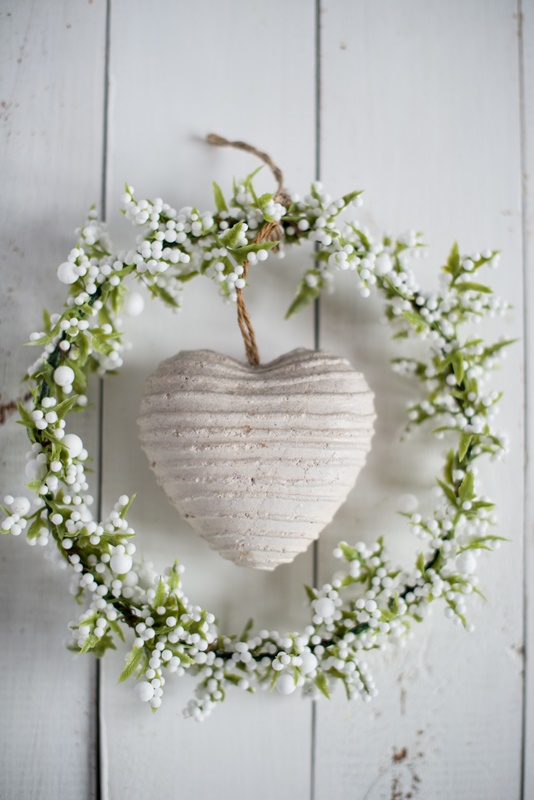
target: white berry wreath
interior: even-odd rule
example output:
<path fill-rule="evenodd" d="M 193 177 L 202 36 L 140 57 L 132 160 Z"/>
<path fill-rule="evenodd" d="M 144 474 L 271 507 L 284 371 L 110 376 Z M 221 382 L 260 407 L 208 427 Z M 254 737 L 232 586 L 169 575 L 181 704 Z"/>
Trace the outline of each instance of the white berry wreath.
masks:
<path fill-rule="evenodd" d="M 344 209 L 361 204 L 360 191 L 334 201 L 316 181 L 306 197 L 284 193 L 280 174 L 265 154 L 258 153 L 271 167 L 280 185 L 277 194 L 255 194 L 252 175 L 234 186 L 229 202 L 214 183 L 215 211 L 203 212 L 189 206 L 177 211 L 161 199 L 137 201 L 130 185 L 123 196 L 124 214 L 139 231 L 135 248 L 114 254 L 104 225 L 93 209 L 78 232 L 79 242 L 56 272 L 60 281 L 71 286 L 63 312 L 45 316 L 44 331 L 32 333 L 29 340 L 45 349 L 26 374 L 31 388 L 31 410 L 19 403 L 20 417 L 32 444 L 26 468 L 29 489 L 37 494 L 32 506 L 28 498 L 6 496 L 1 531 L 44 545 L 52 538 L 75 575 L 76 597 L 88 607 L 72 625 L 72 649 L 100 657 L 130 630 L 135 637 L 119 680 L 136 676 L 136 696 L 156 710 L 160 706 L 167 674 L 194 674 L 199 682 L 185 713 L 201 720 L 225 695 L 230 685 L 249 692 L 273 687 L 286 696 L 300 686 L 309 696 L 329 695 L 332 685 L 342 683 L 348 696 L 370 699 L 376 692 L 364 654 L 404 635 L 412 620 L 421 621 L 431 603 L 440 601 L 447 616 L 466 626 L 464 596 L 479 591 L 475 571 L 479 551 L 493 549 L 500 537 L 487 533 L 495 520 L 492 501 L 480 494 L 475 463 L 482 455 L 498 459 L 507 449 L 505 438 L 493 431 L 492 420 L 500 393 L 483 391 L 483 381 L 508 340 L 489 344 L 469 333 L 461 335 L 467 324 L 504 312 L 508 307 L 472 276 L 482 268 L 497 266 L 497 251 L 461 255 L 455 243 L 443 268 L 440 291 L 426 292 L 419 287 L 408 263 L 422 251 L 420 235 L 412 232 L 395 240 L 387 236 L 377 241 L 354 221 L 337 221 Z M 428 347 L 426 358 L 395 358 L 394 369 L 413 376 L 419 383 L 422 398 L 408 407 L 409 425 L 431 422 L 435 436 L 452 440 L 437 482 L 441 494 L 432 514 L 422 518 L 413 505 L 402 512 L 424 545 L 411 570 L 390 564 L 381 538 L 374 545 L 340 543 L 333 553 L 342 563 L 331 582 L 317 588 L 306 587 L 311 617 L 303 632 L 253 631 L 250 622 L 239 637 L 219 632 L 214 614 L 190 601 L 182 589 L 182 566 L 176 563 L 159 576 L 150 563 L 135 560 L 134 531 L 126 519 L 133 497 L 121 496 L 106 520 L 94 520 L 84 467 L 89 455 L 79 435 L 66 430 L 66 415 L 85 406 L 87 373 L 112 374 L 122 366 L 121 308 L 134 314 L 142 311 L 142 297 L 126 293 L 128 283 L 139 281 L 168 306 L 177 307 L 184 283 L 200 275 L 210 278 L 227 301 L 239 303 L 248 265 L 284 255 L 284 248 L 306 241 L 315 244 L 315 260 L 306 270 L 287 315 L 293 314 L 329 288 L 339 270 L 350 270 L 363 297 L 378 290 L 397 338 L 422 340 Z M 211 136 L 210 142 L 252 148 Z"/>

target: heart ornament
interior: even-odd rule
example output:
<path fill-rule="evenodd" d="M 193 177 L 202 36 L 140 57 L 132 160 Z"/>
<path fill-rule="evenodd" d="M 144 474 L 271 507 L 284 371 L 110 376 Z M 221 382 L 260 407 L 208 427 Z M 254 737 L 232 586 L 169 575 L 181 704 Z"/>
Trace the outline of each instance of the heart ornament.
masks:
<path fill-rule="evenodd" d="M 375 417 L 373 396 L 363 375 L 355 371 L 347 360 L 328 353 L 298 348 L 267 364 L 252 366 L 209 350 L 184 351 L 162 362 L 146 384 L 138 422 L 141 443 L 159 484 L 193 529 L 224 557 L 239 565 L 269 571 L 303 553 L 332 519 L 353 486 L 370 449 Z"/>

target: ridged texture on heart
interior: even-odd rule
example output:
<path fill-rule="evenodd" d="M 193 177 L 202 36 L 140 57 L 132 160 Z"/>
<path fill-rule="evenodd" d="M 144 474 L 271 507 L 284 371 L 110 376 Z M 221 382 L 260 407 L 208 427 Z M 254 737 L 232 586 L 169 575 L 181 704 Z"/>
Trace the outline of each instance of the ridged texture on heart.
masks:
<path fill-rule="evenodd" d="M 270 570 L 302 553 L 331 520 L 353 486 L 370 449 L 374 419 L 373 396 L 362 374 L 356 373 L 346 360 L 321 351 L 297 349 L 270 363 L 255 368 L 211 351 L 185 351 L 161 363 L 146 385 L 139 418 L 140 440 L 159 483 L 190 525 L 220 554 L 240 565 Z"/>

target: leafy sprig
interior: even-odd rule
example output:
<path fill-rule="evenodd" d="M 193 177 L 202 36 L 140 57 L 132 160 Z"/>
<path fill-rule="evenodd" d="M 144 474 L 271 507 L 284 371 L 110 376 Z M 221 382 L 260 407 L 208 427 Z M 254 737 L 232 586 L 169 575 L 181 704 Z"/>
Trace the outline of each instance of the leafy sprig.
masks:
<path fill-rule="evenodd" d="M 507 309 L 474 274 L 497 263 L 497 251 L 466 256 L 454 245 L 443 267 L 443 284 L 438 292 L 423 292 L 408 264 L 423 251 L 420 234 L 412 232 L 396 239 L 385 237 L 378 242 L 356 221 L 338 222 L 339 215 L 361 200 L 359 191 L 333 201 L 316 182 L 303 200 L 294 194 L 288 206 L 277 203 L 273 194 L 256 195 L 252 175 L 235 185 L 228 200 L 214 183 L 215 211 L 201 212 L 194 207 L 177 211 L 161 200 L 136 200 L 133 188 L 127 185 L 124 200 L 126 217 L 142 231 L 134 249 L 114 254 L 105 229 L 93 210 L 79 231 L 79 243 L 57 274 L 71 288 L 63 312 L 44 316 L 43 330 L 31 334 L 31 343 L 45 349 L 26 373 L 32 392 L 31 410 L 20 405 L 20 421 L 29 435 L 28 488 L 37 494 L 34 511 L 26 498 L 6 497 L 1 531 L 18 535 L 24 531 L 29 544 L 54 542 L 75 575 L 76 600 L 88 606 L 72 626 L 72 649 L 101 656 L 120 639 L 135 637 L 119 680 L 135 677 L 138 697 L 158 709 L 168 674 L 194 673 L 198 678 L 197 691 L 186 712 L 201 720 L 233 686 L 251 693 L 264 683 L 286 695 L 299 686 L 308 694 L 330 696 L 333 685 L 342 684 L 348 697 L 372 698 L 376 691 L 365 660 L 366 654 L 403 635 L 413 621 L 421 622 L 431 604 L 440 599 L 447 615 L 466 626 L 465 596 L 480 592 L 474 573 L 477 553 L 494 548 L 503 538 L 490 532 L 495 522 L 493 503 L 480 492 L 475 465 L 482 456 L 501 457 L 507 441 L 493 429 L 493 415 L 501 394 L 484 390 L 484 379 L 510 341 L 490 342 L 463 333 L 466 324 Z M 432 513 L 424 517 L 413 509 L 402 512 L 423 544 L 412 569 L 402 570 L 390 562 L 381 538 L 373 545 L 341 543 L 334 552 L 343 565 L 329 584 L 306 589 L 311 621 L 302 633 L 254 632 L 250 623 L 239 636 L 221 634 L 212 613 L 192 603 L 184 593 L 179 563 L 159 575 L 150 563 L 135 560 L 134 531 L 126 519 L 132 499 L 123 495 L 105 520 L 94 520 L 85 469 L 89 457 L 79 436 L 65 432 L 67 417 L 86 406 L 87 373 L 114 374 L 122 364 L 121 313 L 128 303 L 127 286 L 136 281 L 169 306 L 178 307 L 183 286 L 198 275 L 215 281 L 225 299 L 234 300 L 245 260 L 255 264 L 306 240 L 315 244 L 315 262 L 307 268 L 287 313 L 291 316 L 331 286 L 338 271 L 350 271 L 363 296 L 375 289 L 384 299 L 386 316 L 397 339 L 415 339 L 428 344 L 426 357 L 395 358 L 393 368 L 416 378 L 421 396 L 408 407 L 409 427 L 424 424 L 451 442 L 437 484 L 441 495 Z M 256 231 L 268 221 L 276 234 L 272 241 L 256 243 Z"/>

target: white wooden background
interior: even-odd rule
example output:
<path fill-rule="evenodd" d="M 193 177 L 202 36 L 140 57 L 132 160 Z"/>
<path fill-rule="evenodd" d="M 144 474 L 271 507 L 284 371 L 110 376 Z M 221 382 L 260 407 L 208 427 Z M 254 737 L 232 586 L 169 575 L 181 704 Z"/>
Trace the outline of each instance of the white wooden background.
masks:
<path fill-rule="evenodd" d="M 361 219 L 376 231 L 424 230 L 431 247 L 430 264 L 437 268 L 456 237 L 465 251 L 497 246 L 504 256 L 492 284 L 516 307 L 510 318 L 493 326 L 490 334 L 521 337 L 494 383 L 506 388 L 499 424 L 510 433 L 512 450 L 506 464 L 488 470 L 487 490 L 499 503 L 503 534 L 512 539 L 493 557 L 482 560 L 481 579 L 490 601 L 471 608 L 476 630 L 469 636 L 436 612 L 404 648 L 371 660 L 380 692 L 374 703 L 347 705 L 343 695 L 314 706 L 296 697 L 232 695 L 203 726 L 180 717 L 192 683 L 175 681 L 156 716 L 132 699 L 132 685 L 116 686 L 125 651 L 107 657 L 99 672 L 92 657 L 75 658 L 63 648 L 68 620 L 77 613 L 68 596 L 68 578 L 40 550 L 6 536 L 0 543 L 0 796 L 1 800 L 170 797 L 341 800 L 461 799 L 508 800 L 534 797 L 534 668 L 527 658 L 534 635 L 534 614 L 527 605 L 534 572 L 533 508 L 522 492 L 534 423 L 526 415 L 534 388 L 532 353 L 534 286 L 528 270 L 533 198 L 528 175 L 534 167 L 534 1 L 506 0 L 278 0 L 257 4 L 239 0 L 107 0 L 0 1 L 0 133 L 1 403 L 19 395 L 19 379 L 31 355 L 21 346 L 39 325 L 41 307 L 58 308 L 63 295 L 53 273 L 72 245 L 73 231 L 93 201 L 105 212 L 118 245 L 134 234 L 117 211 L 123 182 L 130 181 L 140 196 L 162 195 L 178 206 L 194 202 L 209 208 L 212 178 L 223 185 L 255 166 L 246 154 L 210 150 L 200 139 L 211 130 L 264 147 L 285 169 L 288 186 L 300 192 L 318 175 L 333 195 L 358 187 L 367 190 Z M 189 596 L 217 610 L 226 626 L 239 629 L 251 613 L 264 625 L 293 630 L 304 622 L 301 583 L 329 576 L 333 543 L 340 539 L 370 539 L 383 532 L 397 557 L 410 559 L 414 545 L 393 513 L 400 493 L 429 493 L 437 459 L 427 454 L 424 436 L 399 446 L 397 439 L 410 386 L 389 371 L 388 360 L 397 350 L 378 320 L 379 303 L 361 300 L 348 280 L 319 307 L 318 345 L 347 356 L 366 373 L 377 396 L 378 426 L 372 455 L 354 493 L 312 551 L 271 575 L 255 574 L 223 561 L 181 524 L 148 470 L 136 438 L 135 419 L 142 383 L 160 359 L 184 348 L 211 347 L 239 357 L 242 348 L 232 308 L 223 306 L 207 284 L 186 286 L 183 314 L 175 316 L 154 306 L 126 329 L 134 347 L 120 376 L 92 389 L 95 405 L 84 421 L 84 436 L 97 454 L 101 442 L 104 467 L 92 480 L 105 509 L 123 492 L 140 490 L 132 520 L 142 532 L 140 546 L 162 568 L 178 555 L 186 564 Z M 286 324 L 281 319 L 307 256 L 302 252 L 252 274 L 249 305 L 265 360 L 297 346 L 317 344 L 313 308 Z M 11 417 L 0 430 L 1 493 L 23 490 L 25 436 Z"/>

